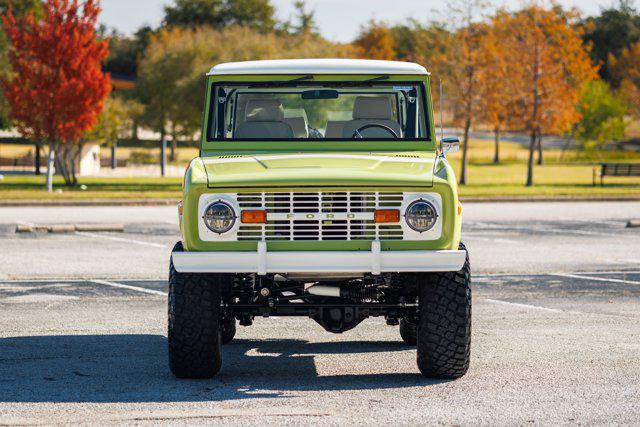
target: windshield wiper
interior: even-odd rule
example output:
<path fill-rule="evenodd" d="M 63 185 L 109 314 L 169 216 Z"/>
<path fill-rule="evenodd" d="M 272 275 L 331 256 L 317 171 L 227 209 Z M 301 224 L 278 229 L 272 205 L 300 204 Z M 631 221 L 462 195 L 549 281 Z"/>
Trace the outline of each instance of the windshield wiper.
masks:
<path fill-rule="evenodd" d="M 310 80 L 314 79 L 314 76 L 312 75 L 306 75 L 297 78 L 291 79 L 293 80 L 288 80 L 287 83 L 297 82 L 299 81 Z"/>
<path fill-rule="evenodd" d="M 391 77 L 388 75 L 383 75 L 362 81 L 365 82 L 373 82 L 378 81 L 387 80 Z"/>
<path fill-rule="evenodd" d="M 249 87 L 280 86 L 294 85 L 298 82 L 315 79 L 313 75 L 307 75 L 299 77 L 289 80 L 280 81 L 266 82 L 262 82 L 250 84 Z"/>

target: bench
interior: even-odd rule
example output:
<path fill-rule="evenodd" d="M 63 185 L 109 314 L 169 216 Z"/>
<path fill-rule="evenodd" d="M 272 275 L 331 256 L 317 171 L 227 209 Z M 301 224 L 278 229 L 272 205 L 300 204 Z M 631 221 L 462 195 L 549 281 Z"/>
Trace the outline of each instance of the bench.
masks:
<path fill-rule="evenodd" d="M 640 163 L 602 163 L 600 167 L 600 184 L 603 185 L 603 181 L 605 176 L 624 176 L 631 177 L 640 176 Z M 594 168 L 593 173 L 593 185 L 596 185 L 597 168 Z"/>

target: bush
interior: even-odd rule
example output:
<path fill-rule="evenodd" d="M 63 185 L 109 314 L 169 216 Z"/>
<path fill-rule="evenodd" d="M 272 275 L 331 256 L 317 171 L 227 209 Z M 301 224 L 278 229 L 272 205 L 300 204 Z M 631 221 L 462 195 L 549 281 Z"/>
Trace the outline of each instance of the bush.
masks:
<path fill-rule="evenodd" d="M 129 158 L 129 162 L 135 164 L 154 164 L 159 162 L 159 159 L 150 152 L 148 151 L 131 151 Z"/>

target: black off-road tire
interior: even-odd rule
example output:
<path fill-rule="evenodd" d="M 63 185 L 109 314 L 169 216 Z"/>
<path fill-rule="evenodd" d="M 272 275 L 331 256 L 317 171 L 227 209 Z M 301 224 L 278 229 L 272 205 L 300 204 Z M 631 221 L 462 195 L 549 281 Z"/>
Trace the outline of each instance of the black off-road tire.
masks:
<path fill-rule="evenodd" d="M 232 317 L 227 318 L 223 318 L 220 325 L 221 335 L 221 343 L 224 345 L 230 343 L 233 339 L 236 333 L 236 319 Z"/>
<path fill-rule="evenodd" d="M 224 276 L 216 274 L 207 274 L 181 273 L 176 271 L 171 259 L 169 276 L 168 329 L 169 362 L 172 373 L 178 378 L 199 379 L 211 378 L 218 373 L 221 367 L 221 344 L 219 324 L 220 300 L 220 286 Z M 184 250 L 180 241 L 174 246 L 173 252 Z"/>
<path fill-rule="evenodd" d="M 417 324 L 410 321 L 405 318 L 401 318 L 399 325 L 399 330 L 401 337 L 406 344 L 411 345 L 416 345 L 417 341 Z"/>
<path fill-rule="evenodd" d="M 417 363 L 420 371 L 426 378 L 453 379 L 461 377 L 468 371 L 470 359 L 471 331 L 471 291 L 470 268 L 468 253 L 462 270 L 455 272 L 419 274 L 419 305 L 420 317 L 417 333 Z M 460 249 L 467 250 L 461 242 Z"/>

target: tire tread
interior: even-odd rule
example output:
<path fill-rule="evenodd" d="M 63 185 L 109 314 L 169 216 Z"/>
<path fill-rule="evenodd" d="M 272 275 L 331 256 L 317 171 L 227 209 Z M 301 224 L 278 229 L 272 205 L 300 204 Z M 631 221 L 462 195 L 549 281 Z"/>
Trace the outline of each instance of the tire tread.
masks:
<path fill-rule="evenodd" d="M 460 271 L 439 273 L 431 273 L 419 276 L 419 298 L 420 320 L 418 325 L 417 354 L 417 362 L 420 370 L 425 377 L 442 379 L 453 379 L 461 377 L 467 372 L 470 362 L 471 336 L 471 310 L 472 306 L 471 293 L 470 265 L 468 253 L 464 265 Z M 461 242 L 460 249 L 467 250 Z"/>

